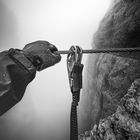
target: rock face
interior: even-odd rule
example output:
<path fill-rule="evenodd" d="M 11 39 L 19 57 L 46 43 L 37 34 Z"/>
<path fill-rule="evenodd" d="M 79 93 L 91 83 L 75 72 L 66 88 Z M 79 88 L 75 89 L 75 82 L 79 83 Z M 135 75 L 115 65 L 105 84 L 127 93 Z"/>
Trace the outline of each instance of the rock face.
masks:
<path fill-rule="evenodd" d="M 140 78 L 140 52 L 131 53 L 102 54 L 94 55 L 90 55 L 88 62 L 88 67 L 86 72 L 85 85 L 83 92 L 81 108 L 81 124 L 80 122 L 81 132 L 85 130 L 90 130 L 94 125 L 99 123 L 99 129 L 100 132 L 100 126 L 102 126 L 103 122 L 98 122 L 103 118 L 105 122 L 109 119 L 116 119 L 113 114 L 117 114 L 120 112 L 119 108 L 120 100 L 126 97 L 126 92 L 127 94 L 128 89 L 131 85 L 136 79 Z M 101 22 L 98 30 L 94 36 L 93 48 L 115 48 L 136 47 L 140 47 L 140 0 L 114 0 L 110 9 Z M 123 131 L 119 130 L 117 132 L 111 131 L 105 133 L 112 133 L 115 137 L 110 139 L 115 140 L 128 139 L 122 136 L 122 138 L 116 135 L 121 132 L 121 136 Z M 117 127 L 117 125 L 121 125 L 121 123 L 115 120 L 114 127 Z M 125 111 L 129 114 L 130 113 L 132 118 L 136 115 L 127 111 L 132 107 Z M 140 136 L 135 133 L 133 133 L 136 139 L 140 139 Z M 127 132 L 135 131 L 132 126 Z M 139 119 L 132 122 L 135 123 L 139 123 Z M 127 119 L 127 115 L 126 117 L 124 113 L 124 119 Z M 110 138 L 100 138 L 107 140 Z M 137 109 L 140 110 L 140 106 L 139 105 Z M 121 127 L 127 126 L 124 121 L 124 126 Z"/>
<path fill-rule="evenodd" d="M 140 138 L 140 79 L 136 79 L 129 89 L 127 93 L 121 100 L 119 104 L 115 113 L 110 116 L 109 116 L 106 118 L 102 119 L 97 127 L 95 126 L 91 131 L 87 132 L 83 135 L 81 135 L 80 140 L 139 140 Z"/>

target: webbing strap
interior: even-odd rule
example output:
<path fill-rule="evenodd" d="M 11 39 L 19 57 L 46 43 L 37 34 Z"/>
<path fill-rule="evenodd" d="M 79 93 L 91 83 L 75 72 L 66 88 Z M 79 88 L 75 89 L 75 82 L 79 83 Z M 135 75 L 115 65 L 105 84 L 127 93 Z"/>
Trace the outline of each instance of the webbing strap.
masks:
<path fill-rule="evenodd" d="M 78 104 L 79 100 L 80 92 L 79 90 L 78 92 L 74 93 L 72 99 L 73 100 L 71 105 L 71 109 L 70 124 L 70 140 L 78 140 L 78 124 L 77 109 Z"/>

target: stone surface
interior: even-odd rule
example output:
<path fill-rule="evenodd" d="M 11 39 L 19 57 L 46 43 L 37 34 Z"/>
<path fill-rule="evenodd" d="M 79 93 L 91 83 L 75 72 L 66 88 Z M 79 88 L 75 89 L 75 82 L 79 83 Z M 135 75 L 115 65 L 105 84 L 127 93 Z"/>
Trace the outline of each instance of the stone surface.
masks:
<path fill-rule="evenodd" d="M 136 79 L 138 80 L 135 80 L 129 89 L 127 93 L 121 100 L 119 104 L 115 113 L 108 117 L 101 120 L 98 126 L 95 125 L 91 131 L 87 132 L 83 135 L 81 135 L 79 139 L 82 140 L 139 140 L 140 138 L 140 79 Z"/>
<path fill-rule="evenodd" d="M 140 78 L 140 52 L 131 53 L 104 54 L 90 55 L 88 61 L 88 67 L 86 71 L 85 82 L 85 86 L 82 95 L 81 99 L 80 112 L 80 133 L 86 130 L 90 130 L 94 125 L 99 123 L 100 119 L 109 118 L 111 119 L 113 114 L 117 111 L 119 111 L 119 105 L 120 101 L 126 94 L 128 89 L 134 80 Z M 112 5 L 102 21 L 101 22 L 98 31 L 94 34 L 93 48 L 115 48 L 136 47 L 140 47 L 140 0 L 113 0 Z M 106 139 L 110 139 L 114 140 L 117 139 L 121 139 L 122 135 L 116 137 L 116 133 L 111 128 L 105 133 L 111 134 L 112 138 L 103 138 Z M 132 110 L 136 107 L 130 105 L 124 109 Z M 136 101 L 133 98 L 131 103 Z M 132 114 L 134 114 L 138 117 L 137 112 Z M 118 130 L 119 132 L 122 131 L 123 133 L 123 130 Z M 127 101 L 128 104 L 131 101 Z M 109 125 L 108 121 L 106 125 Z M 107 127 L 111 126 L 104 126 Z"/>

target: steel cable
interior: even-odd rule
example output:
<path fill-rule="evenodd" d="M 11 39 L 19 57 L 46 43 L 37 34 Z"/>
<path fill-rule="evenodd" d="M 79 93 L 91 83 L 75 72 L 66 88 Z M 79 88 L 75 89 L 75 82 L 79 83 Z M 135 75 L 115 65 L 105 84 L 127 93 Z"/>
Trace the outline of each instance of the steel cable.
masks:
<path fill-rule="evenodd" d="M 138 48 L 115 48 L 101 49 L 96 49 L 82 50 L 83 55 L 84 54 L 93 53 L 110 53 L 125 52 L 140 52 L 140 47 Z M 73 52 L 69 50 L 62 50 L 54 52 L 56 54 L 69 54 Z"/>

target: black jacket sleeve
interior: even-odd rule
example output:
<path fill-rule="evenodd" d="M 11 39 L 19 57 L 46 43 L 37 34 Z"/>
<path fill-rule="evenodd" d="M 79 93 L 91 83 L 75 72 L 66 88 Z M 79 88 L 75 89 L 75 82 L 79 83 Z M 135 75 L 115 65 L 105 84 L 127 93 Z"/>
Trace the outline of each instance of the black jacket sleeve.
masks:
<path fill-rule="evenodd" d="M 36 69 L 31 62 L 24 54 L 22 51 L 13 49 L 8 50 L 10 51 L 5 51 L 0 53 L 0 116 L 11 108 L 22 99 L 23 96 L 26 88 L 29 83 L 34 79 L 36 73 Z"/>

